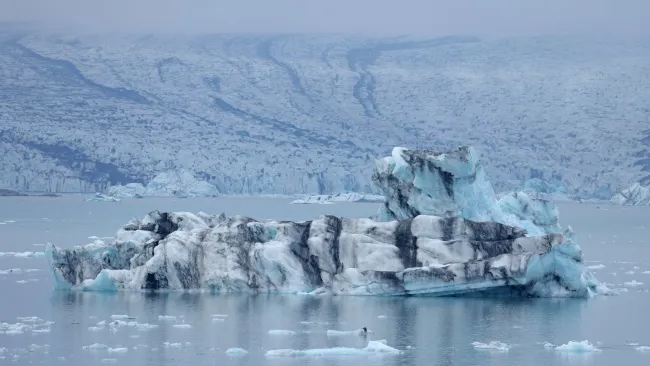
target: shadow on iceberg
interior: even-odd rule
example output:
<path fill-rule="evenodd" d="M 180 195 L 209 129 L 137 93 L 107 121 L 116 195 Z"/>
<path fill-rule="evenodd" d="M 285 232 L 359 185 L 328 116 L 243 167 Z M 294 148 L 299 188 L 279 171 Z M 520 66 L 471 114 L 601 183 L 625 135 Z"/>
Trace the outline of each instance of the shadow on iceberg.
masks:
<path fill-rule="evenodd" d="M 147 290 L 194 290 L 215 292 L 296 293 L 347 295 L 436 296 L 484 295 L 489 296 L 587 297 L 608 291 L 583 266 L 581 249 L 570 237 L 558 232 L 557 211 L 549 202 L 538 202 L 527 196 L 515 195 L 502 206 L 496 199 L 472 148 L 463 147 L 446 153 L 436 153 L 419 150 L 394 149 L 392 156 L 378 161 L 372 179 L 386 194 L 386 201 L 376 220 L 363 218 L 355 219 L 326 216 L 310 221 L 257 221 L 248 217 L 153 211 L 142 220 L 133 220 L 119 230 L 113 243 L 96 242 L 83 247 L 60 249 L 48 244 L 46 254 L 54 273 L 57 288 L 96 291 Z"/>

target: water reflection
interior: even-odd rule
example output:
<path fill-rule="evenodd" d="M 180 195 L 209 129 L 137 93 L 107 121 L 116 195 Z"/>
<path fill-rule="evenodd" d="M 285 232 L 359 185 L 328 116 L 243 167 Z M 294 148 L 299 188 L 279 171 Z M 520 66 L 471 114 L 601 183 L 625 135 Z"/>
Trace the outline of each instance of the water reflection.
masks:
<path fill-rule="evenodd" d="M 366 341 L 360 336 L 327 336 L 326 330 L 353 330 L 366 326 L 375 332 L 368 339 L 386 339 L 389 345 L 405 351 L 403 355 L 391 357 L 356 357 L 354 365 L 501 365 L 516 360 L 521 364 L 538 364 L 540 356 L 562 362 L 557 355 L 544 349 L 539 342 L 554 340 L 563 329 L 580 329 L 582 311 L 588 302 L 581 300 L 418 298 L 324 297 L 264 295 L 239 295 L 219 296 L 190 293 L 128 293 L 110 294 L 54 292 L 51 297 L 52 320 L 56 322 L 56 334 L 66 334 L 55 347 L 68 354 L 73 365 L 104 357 L 81 350 L 82 346 L 102 342 L 110 347 L 146 344 L 146 348 L 131 350 L 119 359 L 138 365 L 171 365 L 214 362 L 241 365 L 275 364 L 306 365 L 349 365 L 351 357 L 292 359 L 268 359 L 264 355 L 267 350 L 280 348 L 303 349 L 335 347 L 365 348 Z M 101 320 L 109 320 L 113 314 L 125 314 L 136 318 L 139 323 L 160 324 L 158 328 L 146 331 L 125 327 L 112 334 L 108 329 L 92 333 L 87 329 Z M 470 344 L 475 341 L 488 342 L 493 339 L 515 345 L 509 353 L 477 352 Z M 158 319 L 159 315 L 177 316 L 177 321 L 191 324 L 191 329 L 178 329 Z M 249 350 L 248 356 L 235 358 L 226 356 L 224 351 L 232 346 Z M 295 330 L 296 335 L 268 335 L 270 329 Z M 165 348 L 162 342 L 180 342 L 184 346 L 177 348 Z M 213 321 L 213 314 L 228 314 L 224 321 Z"/>

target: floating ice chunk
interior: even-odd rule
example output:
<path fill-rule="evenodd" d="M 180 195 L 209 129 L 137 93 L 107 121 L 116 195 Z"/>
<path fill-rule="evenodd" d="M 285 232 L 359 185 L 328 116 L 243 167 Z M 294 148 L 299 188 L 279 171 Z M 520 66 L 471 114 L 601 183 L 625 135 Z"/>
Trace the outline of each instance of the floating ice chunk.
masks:
<path fill-rule="evenodd" d="M 549 342 L 545 342 L 543 345 L 543 347 L 548 349 L 552 349 L 556 347 L 557 346 Z"/>
<path fill-rule="evenodd" d="M 385 319 L 388 317 L 385 315 L 380 315 L 379 314 L 378 319 Z"/>
<path fill-rule="evenodd" d="M 636 274 L 635 273 L 635 271 L 626 271 L 625 274 L 630 275 Z"/>
<path fill-rule="evenodd" d="M 170 342 L 164 342 L 163 345 L 166 348 L 179 348 L 183 345 L 179 342 L 172 343 Z"/>
<path fill-rule="evenodd" d="M 142 331 L 146 331 L 157 328 L 160 326 L 156 324 L 142 323 L 136 323 L 134 326 L 137 330 Z"/>
<path fill-rule="evenodd" d="M 639 346 L 639 343 L 633 342 L 631 343 L 627 343 L 628 346 Z"/>
<path fill-rule="evenodd" d="M 473 342 L 472 345 L 475 349 L 484 350 L 492 350 L 496 351 L 507 352 L 510 350 L 510 346 L 508 344 L 497 341 L 490 341 L 489 343 Z"/>
<path fill-rule="evenodd" d="M 268 334 L 271 335 L 294 335 L 298 334 L 294 331 L 288 330 L 269 330 Z"/>
<path fill-rule="evenodd" d="M 643 271 L 642 274 L 650 274 L 650 271 Z"/>
<path fill-rule="evenodd" d="M 555 348 L 556 351 L 569 352 L 577 353 L 598 352 L 603 351 L 592 344 L 587 340 L 577 342 L 579 341 L 570 341 L 566 344 L 560 345 Z"/>
<path fill-rule="evenodd" d="M 212 318 L 212 322 L 224 322 L 225 320 L 225 318 Z"/>
<path fill-rule="evenodd" d="M 117 363 L 117 359 L 102 359 L 101 362 L 104 363 L 109 364 L 113 364 Z"/>
<path fill-rule="evenodd" d="M 87 346 L 83 346 L 82 349 L 85 350 L 94 350 L 107 349 L 109 348 L 107 345 L 98 343 L 95 343 Z"/>
<path fill-rule="evenodd" d="M 648 346 L 639 346 L 635 347 L 636 352 L 637 351 L 644 352 L 650 352 L 650 347 Z"/>
<path fill-rule="evenodd" d="M 84 201 L 88 201 L 107 202 L 120 202 L 120 199 L 106 195 L 99 193 L 95 193 L 94 195 L 88 198 L 84 199 Z"/>
<path fill-rule="evenodd" d="M 230 348 L 225 351 L 225 353 L 226 355 L 231 356 L 243 356 L 249 353 L 248 352 L 248 351 L 242 348 Z"/>
<path fill-rule="evenodd" d="M 327 330 L 326 334 L 328 335 L 326 336 L 350 336 L 354 335 L 359 336 L 364 334 L 364 333 L 363 329 L 356 329 L 358 330 L 345 331 L 331 330 Z M 367 334 L 371 334 L 373 333 L 370 329 L 369 331 L 368 329 Z"/>
<path fill-rule="evenodd" d="M 128 352 L 128 348 L 124 347 L 120 347 L 118 348 L 107 348 L 107 352 L 110 353 L 116 353 L 123 354 Z"/>
<path fill-rule="evenodd" d="M 98 332 L 103 330 L 104 329 L 103 327 L 91 326 L 92 327 L 88 327 L 88 330 L 92 332 Z"/>
<path fill-rule="evenodd" d="M 329 323 L 327 322 L 309 321 L 302 321 L 299 323 L 306 325 L 329 325 Z"/>
<path fill-rule="evenodd" d="M 639 282 L 635 280 L 631 280 L 633 281 L 625 282 L 624 281 L 624 286 L 631 287 L 635 287 L 640 286 L 645 284 L 643 282 Z"/>
<path fill-rule="evenodd" d="M 159 320 L 164 321 L 176 321 L 176 316 L 164 315 L 159 315 L 158 318 Z"/>
<path fill-rule="evenodd" d="M 225 318 L 229 316 L 226 314 L 212 314 L 212 317 L 215 318 Z"/>
<path fill-rule="evenodd" d="M 591 265 L 586 267 L 587 269 L 594 270 L 599 270 L 605 268 L 606 266 L 602 264 L 598 264 L 596 265 Z"/>
<path fill-rule="evenodd" d="M 385 341 L 369 341 L 367 346 L 361 349 L 357 348 L 339 347 L 320 349 L 308 349 L 304 350 L 284 349 L 269 350 L 264 354 L 268 357 L 306 357 L 349 356 L 361 356 L 371 354 L 383 354 L 396 355 L 401 353 L 401 351 L 390 346 L 386 345 Z"/>
<path fill-rule="evenodd" d="M 40 334 L 38 333 L 50 333 L 51 331 L 51 329 L 49 328 L 44 328 L 42 329 L 31 329 L 32 333 Z"/>
<path fill-rule="evenodd" d="M 173 324 L 172 326 L 176 328 L 183 329 L 188 329 L 193 327 L 189 324 L 184 323 L 182 324 Z"/>
<path fill-rule="evenodd" d="M 27 273 L 31 273 L 38 272 L 41 270 L 39 269 L 26 269 L 25 272 Z"/>
<path fill-rule="evenodd" d="M 41 257 L 45 255 L 45 253 L 43 252 L 36 252 L 29 251 L 25 252 L 0 252 L 0 257 L 5 256 L 12 256 L 16 258 L 26 258 Z"/>
<path fill-rule="evenodd" d="M 134 319 L 127 315 L 111 315 L 111 319 L 116 320 L 133 319 Z"/>
<path fill-rule="evenodd" d="M 0 270 L 0 275 L 16 274 L 20 274 L 23 272 L 22 269 L 18 268 L 12 268 L 14 269 Z"/>

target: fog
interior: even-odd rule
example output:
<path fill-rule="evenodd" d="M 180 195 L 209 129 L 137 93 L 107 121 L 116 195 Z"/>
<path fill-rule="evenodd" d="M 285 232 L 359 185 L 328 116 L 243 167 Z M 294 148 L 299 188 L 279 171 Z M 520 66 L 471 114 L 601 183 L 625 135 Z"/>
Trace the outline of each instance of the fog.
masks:
<path fill-rule="evenodd" d="M 521 35 L 582 34 L 646 35 L 650 33 L 650 0 L 230 0 L 17 0 L 0 0 L 0 21 L 20 23 L 25 22 L 42 29 L 59 29 L 98 32 L 197 33 L 336 33 L 372 35 L 404 34 L 421 35 L 469 34 L 490 36 Z"/>

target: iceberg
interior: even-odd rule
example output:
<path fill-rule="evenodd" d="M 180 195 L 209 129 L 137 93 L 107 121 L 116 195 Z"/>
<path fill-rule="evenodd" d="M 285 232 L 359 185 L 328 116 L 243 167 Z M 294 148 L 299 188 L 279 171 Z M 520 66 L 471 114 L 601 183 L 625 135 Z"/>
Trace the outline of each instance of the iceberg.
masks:
<path fill-rule="evenodd" d="M 372 194 L 350 193 L 341 193 L 333 195 L 312 195 L 308 196 L 292 201 L 291 204 L 330 204 L 338 202 L 384 202 L 385 198 L 384 196 Z"/>
<path fill-rule="evenodd" d="M 95 193 L 92 197 L 86 198 L 85 201 L 89 201 L 108 202 L 118 202 L 121 200 L 118 198 L 114 197 L 102 194 L 103 193 Z"/>
<path fill-rule="evenodd" d="M 558 212 L 551 201 L 542 197 L 521 192 L 507 194 L 499 200 L 486 176 L 475 150 L 469 146 L 463 146 L 447 152 L 436 152 L 425 150 L 410 150 L 398 147 L 394 148 L 390 157 L 386 157 L 377 161 L 372 180 L 384 193 L 386 200 L 379 213 L 373 218 L 381 221 L 396 220 L 411 218 L 421 214 L 445 217 L 462 217 L 469 220 L 481 222 L 496 222 L 525 229 L 530 236 L 538 236 L 555 232 L 560 232 Z"/>
<path fill-rule="evenodd" d="M 183 170 L 177 171 L 169 171 L 163 172 L 157 175 L 145 186 L 140 183 L 130 183 L 123 186 L 119 185 L 109 187 L 107 191 L 107 196 L 119 198 L 165 197 L 215 197 L 219 195 L 218 189 L 213 185 L 207 182 L 198 180 L 191 171 Z"/>
<path fill-rule="evenodd" d="M 617 194 L 612 197 L 611 201 L 616 204 L 623 205 L 650 205 L 650 186 L 644 186 L 637 182 L 633 184 L 633 185 Z"/>
<path fill-rule="evenodd" d="M 211 215 L 203 213 L 153 211 L 140 220 L 134 219 L 120 229 L 112 243 L 98 242 L 65 250 L 48 244 L 45 253 L 54 274 L 56 288 L 89 291 L 207 291 L 217 293 L 284 293 L 321 295 L 466 296 L 586 297 L 609 292 L 585 267 L 581 249 L 573 240 L 572 231 L 561 233 L 556 209 L 550 201 L 538 201 L 524 193 L 511 194 L 498 202 L 472 147 L 462 147 L 445 153 L 395 148 L 391 157 L 378 160 L 372 180 L 384 191 L 386 200 L 376 218 L 345 218 L 326 215 L 310 221 L 260 221 L 244 216 Z"/>
<path fill-rule="evenodd" d="M 50 244 L 46 247 L 46 255 L 53 270 L 57 288 L 92 291 L 153 290 L 205 290 L 218 293 L 286 293 L 309 292 L 316 294 L 355 295 L 455 295 L 493 290 L 501 294 L 528 296 L 552 296 L 587 297 L 598 292 L 599 283 L 584 270 L 580 249 L 560 233 L 528 238 L 524 230 L 493 222 L 482 223 L 463 219 L 421 215 L 411 219 L 386 222 L 325 216 L 306 222 L 272 221 L 260 222 L 247 217 L 154 211 L 140 220 L 133 220 L 121 229 L 112 244 L 97 243 L 70 249 L 60 249 Z"/>
<path fill-rule="evenodd" d="M 140 198 L 144 197 L 146 188 L 143 184 L 139 183 L 129 183 L 123 186 L 119 185 L 109 187 L 106 194 L 109 196 L 119 198 Z"/>

